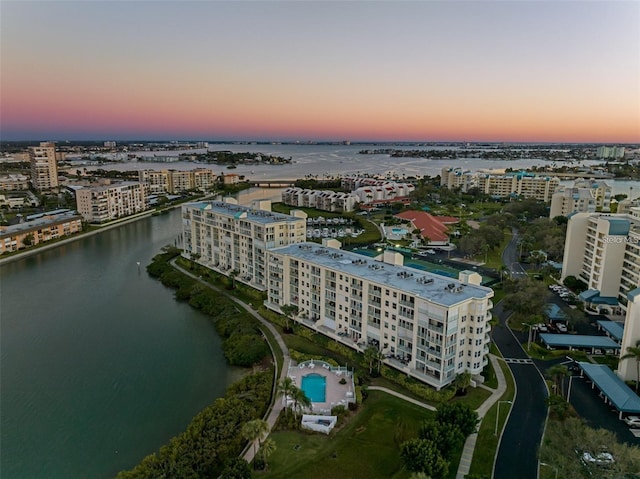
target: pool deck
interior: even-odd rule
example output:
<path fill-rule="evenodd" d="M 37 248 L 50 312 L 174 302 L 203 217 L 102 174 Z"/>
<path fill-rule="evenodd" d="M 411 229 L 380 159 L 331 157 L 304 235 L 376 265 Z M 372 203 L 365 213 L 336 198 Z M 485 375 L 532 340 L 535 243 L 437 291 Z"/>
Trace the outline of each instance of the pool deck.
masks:
<path fill-rule="evenodd" d="M 326 379 L 326 383 L 325 402 L 312 402 L 312 408 L 314 413 L 330 413 L 332 407 L 339 405 L 343 405 L 347 407 L 349 402 L 355 402 L 355 391 L 353 381 L 352 373 L 342 370 L 336 371 L 328 364 L 321 361 L 309 361 L 296 365 L 290 365 L 288 374 L 298 388 L 301 388 L 302 377 L 313 373 L 323 375 Z M 347 384 L 339 384 L 342 378 L 347 380 Z"/>

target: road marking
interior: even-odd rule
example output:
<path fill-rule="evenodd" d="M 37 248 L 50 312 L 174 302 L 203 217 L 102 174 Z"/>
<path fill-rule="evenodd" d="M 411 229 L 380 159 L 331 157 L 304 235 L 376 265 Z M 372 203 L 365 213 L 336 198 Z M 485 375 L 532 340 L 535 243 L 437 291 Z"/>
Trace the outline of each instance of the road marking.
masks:
<path fill-rule="evenodd" d="M 509 358 L 508 358 L 504 358 L 505 363 L 516 364 L 533 364 L 533 361 L 530 359 Z"/>
<path fill-rule="evenodd" d="M 629 429 L 629 430 L 634 436 L 635 437 L 640 437 L 640 429 Z"/>

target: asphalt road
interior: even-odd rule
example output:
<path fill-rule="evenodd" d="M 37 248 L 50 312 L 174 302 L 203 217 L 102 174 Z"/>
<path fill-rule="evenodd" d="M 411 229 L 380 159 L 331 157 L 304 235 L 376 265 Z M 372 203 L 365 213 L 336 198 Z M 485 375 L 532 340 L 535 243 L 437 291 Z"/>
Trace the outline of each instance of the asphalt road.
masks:
<path fill-rule="evenodd" d="M 499 319 L 499 324 L 492 333 L 494 341 L 510 368 L 514 377 L 517 391 L 510 415 L 503 433 L 497 455 L 494 471 L 494 479 L 538 479 L 538 449 L 542 438 L 547 412 L 545 401 L 548 394 L 544 380 L 537 367 L 527 355 L 514 335 L 505 325 L 505 321 L 509 314 L 503 310 L 502 305 L 498 304 L 494 309 L 494 313 Z"/>
<path fill-rule="evenodd" d="M 513 235 L 510 241 L 502 252 L 502 258 L 503 264 L 507 266 L 510 274 L 513 279 L 526 275 L 526 272 L 522 265 L 518 262 L 519 258 L 518 246 L 519 238 L 516 228 L 511 231 Z"/>

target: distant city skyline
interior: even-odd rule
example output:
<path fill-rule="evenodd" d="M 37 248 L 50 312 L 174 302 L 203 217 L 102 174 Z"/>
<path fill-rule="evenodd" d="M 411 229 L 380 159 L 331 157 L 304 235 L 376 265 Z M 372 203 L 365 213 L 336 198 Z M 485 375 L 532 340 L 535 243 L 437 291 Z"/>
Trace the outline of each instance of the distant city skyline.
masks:
<path fill-rule="evenodd" d="M 43 2 L 3 0 L 0 4 L 0 138 L 4 140 L 144 140 L 159 139 L 277 141 L 427 142 L 431 141 L 549 143 L 640 143 L 640 2 L 492 2 L 266 2 L 153 1 L 111 2 L 95 1 Z"/>

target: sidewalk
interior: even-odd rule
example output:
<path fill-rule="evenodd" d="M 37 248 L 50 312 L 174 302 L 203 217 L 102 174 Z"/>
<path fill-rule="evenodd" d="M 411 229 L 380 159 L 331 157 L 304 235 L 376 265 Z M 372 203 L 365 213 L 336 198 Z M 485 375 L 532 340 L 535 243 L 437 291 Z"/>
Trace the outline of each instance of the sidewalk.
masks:
<path fill-rule="evenodd" d="M 277 364 L 275 364 L 278 383 L 287 376 L 287 370 L 286 366 L 290 360 L 289 351 L 280 334 L 272 324 L 260 316 L 252 307 L 235 297 L 228 294 L 223 290 L 208 283 L 202 280 L 197 276 L 177 265 L 174 258 L 170 264 L 184 274 L 200 282 L 206 286 L 218 292 L 223 294 L 246 310 L 273 334 L 279 346 L 283 353 L 283 367 L 281 371 L 277 372 Z M 274 395 L 273 404 L 266 418 L 268 425 L 268 431 L 265 437 L 269 435 L 275 424 L 284 406 L 284 401 L 280 400 L 275 393 Z M 250 464 L 254 457 L 254 450 L 259 447 L 258 439 L 254 443 L 248 444 L 243 458 Z"/>
<path fill-rule="evenodd" d="M 492 391 L 491 396 L 476 410 L 481 422 L 488 411 L 502 396 L 506 390 L 506 381 L 503 370 L 500 366 L 498 357 L 490 353 L 489 357 L 496 375 L 498 383 L 497 389 L 493 390 L 484 386 L 479 386 Z M 469 472 L 477 439 L 479 434 L 475 433 L 467 437 L 463 450 L 456 476 L 456 479 L 464 479 Z"/>

